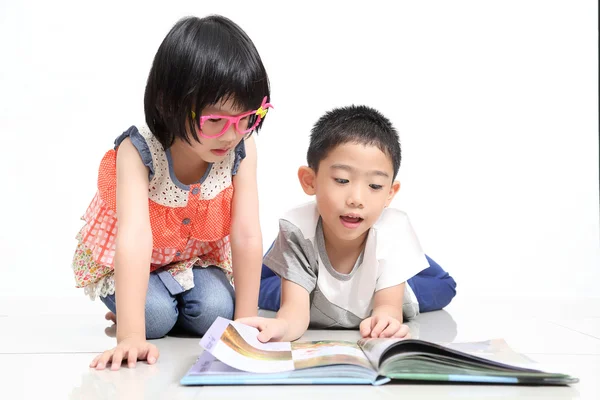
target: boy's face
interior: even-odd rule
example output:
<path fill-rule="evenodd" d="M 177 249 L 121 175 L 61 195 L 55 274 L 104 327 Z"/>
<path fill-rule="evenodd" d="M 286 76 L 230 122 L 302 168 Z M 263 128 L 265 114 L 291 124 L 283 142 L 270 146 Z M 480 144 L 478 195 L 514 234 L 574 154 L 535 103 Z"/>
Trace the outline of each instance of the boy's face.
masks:
<path fill-rule="evenodd" d="M 315 194 L 318 211 L 322 217 L 324 233 L 327 239 L 337 239 L 345 241 L 362 240 L 369 230 L 379 218 L 384 208 L 389 205 L 400 186 L 399 182 L 393 182 L 393 167 L 391 159 L 376 146 L 351 143 L 346 143 L 335 148 L 320 162 L 318 173 L 307 167 L 301 167 L 299 171 L 299 177 L 305 191 L 309 195 Z"/>

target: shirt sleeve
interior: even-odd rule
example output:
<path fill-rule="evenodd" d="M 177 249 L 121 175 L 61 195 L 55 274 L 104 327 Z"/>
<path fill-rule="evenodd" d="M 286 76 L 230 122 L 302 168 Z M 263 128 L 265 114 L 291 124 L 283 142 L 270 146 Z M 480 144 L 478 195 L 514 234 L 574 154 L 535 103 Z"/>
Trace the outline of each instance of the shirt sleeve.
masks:
<path fill-rule="evenodd" d="M 376 285 L 376 291 L 401 284 L 428 267 L 428 263 L 417 237 L 407 215 L 403 211 L 392 209 L 386 209 L 383 215 L 384 219 L 377 228 L 377 256 L 379 264 L 379 274 Z"/>
<path fill-rule="evenodd" d="M 315 289 L 317 280 L 318 263 L 313 244 L 309 239 L 306 239 L 299 228 L 290 222 L 282 219 L 279 224 L 280 226 L 279 234 L 272 247 L 264 258 L 263 263 L 279 276 L 295 283 L 306 289 L 309 294 Z"/>
<path fill-rule="evenodd" d="M 237 174 L 237 172 L 242 161 L 246 156 L 245 145 L 245 139 L 241 140 L 234 150 L 234 159 L 232 167 L 232 176 Z"/>
<path fill-rule="evenodd" d="M 114 144 L 114 148 L 117 149 L 126 138 L 129 137 L 132 143 L 140 155 L 143 163 L 149 170 L 149 181 L 153 178 L 155 172 L 154 169 L 152 157 L 149 147 L 146 141 L 135 126 L 131 126 L 131 127 L 116 138 Z"/>

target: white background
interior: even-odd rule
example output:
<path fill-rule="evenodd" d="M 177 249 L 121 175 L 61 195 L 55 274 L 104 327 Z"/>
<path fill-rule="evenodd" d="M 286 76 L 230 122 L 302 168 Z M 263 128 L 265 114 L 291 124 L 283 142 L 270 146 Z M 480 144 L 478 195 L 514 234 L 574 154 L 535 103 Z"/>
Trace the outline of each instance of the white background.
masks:
<path fill-rule="evenodd" d="M 70 265 L 81 216 L 94 194 L 98 163 L 115 138 L 131 125 L 143 121 L 143 90 L 154 53 L 171 26 L 182 16 L 220 13 L 236 21 L 255 42 L 270 76 L 274 108 L 259 135 L 259 184 L 262 226 L 266 248 L 277 233 L 277 217 L 288 208 L 306 200 L 296 179 L 296 169 L 304 163 L 310 127 L 329 108 L 356 103 L 376 107 L 392 120 L 401 134 L 403 157 L 399 177 L 403 185 L 394 205 L 407 211 L 426 251 L 455 277 L 460 295 L 599 295 L 600 270 L 598 172 L 598 60 L 597 1 L 506 1 L 298 2 L 252 1 L 103 2 L 93 7 L 86 2 L 0 0 L 0 122 L 1 144 L 0 295 L 84 296 L 75 289 Z"/>

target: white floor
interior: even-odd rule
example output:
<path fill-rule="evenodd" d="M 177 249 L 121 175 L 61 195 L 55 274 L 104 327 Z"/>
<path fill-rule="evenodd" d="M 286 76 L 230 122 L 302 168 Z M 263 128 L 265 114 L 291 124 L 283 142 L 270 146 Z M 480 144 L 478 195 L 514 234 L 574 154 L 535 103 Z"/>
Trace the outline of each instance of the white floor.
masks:
<path fill-rule="evenodd" d="M 141 363 L 133 370 L 125 368 L 118 372 L 89 370 L 88 365 L 94 355 L 114 345 L 114 330 L 103 317 L 105 311 L 102 305 L 79 297 L 51 298 L 0 298 L 0 399 L 7 399 L 159 399 L 208 399 L 212 398 L 279 399 L 299 399 L 364 398 L 390 399 L 422 397 L 478 399 L 488 397 L 507 399 L 535 398 L 544 399 L 600 399 L 600 299 L 532 299 L 457 298 L 446 310 L 422 315 L 410 324 L 413 336 L 432 341 L 463 341 L 504 338 L 512 348 L 539 363 L 537 367 L 568 373 L 579 378 L 581 382 L 570 387 L 534 387 L 446 385 L 385 385 L 380 387 L 360 386 L 181 387 L 178 382 L 200 353 L 198 339 L 168 337 L 155 342 L 161 353 L 158 365 L 150 366 Z M 341 338 L 354 340 L 359 335 L 354 331 L 309 331 L 303 339 Z"/>

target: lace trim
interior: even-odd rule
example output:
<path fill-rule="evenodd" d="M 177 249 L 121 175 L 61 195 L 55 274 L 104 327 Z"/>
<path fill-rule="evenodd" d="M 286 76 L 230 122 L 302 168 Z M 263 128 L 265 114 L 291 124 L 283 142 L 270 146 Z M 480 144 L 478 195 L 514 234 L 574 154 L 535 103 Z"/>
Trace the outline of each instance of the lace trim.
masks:
<path fill-rule="evenodd" d="M 213 199 L 232 184 L 232 176 L 231 169 L 235 156 L 234 150 L 230 150 L 229 156 L 218 162 L 213 165 L 208 175 L 200 187 L 201 193 L 201 199 L 205 200 L 209 200 Z"/>
<path fill-rule="evenodd" d="M 209 260 L 196 259 L 195 263 L 190 263 L 189 267 L 182 269 L 175 268 L 169 271 L 173 277 L 182 287 L 184 291 L 191 289 L 195 286 L 194 281 L 193 271 L 192 267 L 200 267 L 205 268 L 211 266 L 216 266 L 223 269 L 231 284 L 233 285 L 233 276 L 230 268 L 225 265 L 219 265 Z M 115 288 L 114 273 L 112 273 L 97 282 L 84 287 L 84 292 L 91 300 L 95 300 L 99 297 L 106 297 L 115 293 Z"/>
<path fill-rule="evenodd" d="M 193 272 L 192 268 L 191 268 L 172 274 L 173 278 L 180 284 L 184 291 L 188 290 L 194 287 L 194 279 Z"/>
<path fill-rule="evenodd" d="M 150 151 L 154 168 L 154 175 L 149 184 L 149 198 L 158 204 L 169 207 L 183 207 L 187 206 L 188 200 L 188 192 L 180 188 L 171 180 L 168 162 L 166 154 L 158 140 L 154 137 L 146 127 L 140 127 L 140 132 L 145 139 Z"/>
<path fill-rule="evenodd" d="M 105 297 L 110 295 L 115 294 L 114 273 L 103 278 L 97 282 L 84 287 L 84 292 L 91 300 L 95 300 L 99 297 Z"/>

